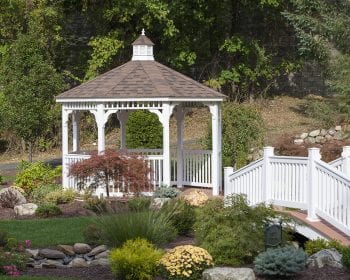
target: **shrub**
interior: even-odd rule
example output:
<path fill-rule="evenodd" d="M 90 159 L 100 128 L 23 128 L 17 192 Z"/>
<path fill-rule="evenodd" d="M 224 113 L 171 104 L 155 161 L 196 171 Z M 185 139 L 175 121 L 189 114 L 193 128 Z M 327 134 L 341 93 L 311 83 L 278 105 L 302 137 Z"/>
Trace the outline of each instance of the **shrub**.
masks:
<path fill-rule="evenodd" d="M 129 116 L 126 127 L 126 136 L 127 144 L 128 148 L 132 149 L 139 148 L 145 148 L 156 149 L 162 147 L 162 133 L 163 129 L 157 115 L 145 110 L 138 110 L 131 113 Z"/>
<path fill-rule="evenodd" d="M 25 203 L 25 200 L 23 196 L 16 190 L 11 187 L 6 189 L 0 194 L 0 205 L 5 208 L 14 208 L 17 204 L 24 203 Z"/>
<path fill-rule="evenodd" d="M 238 265 L 244 263 L 251 263 L 257 254 L 264 250 L 264 239 L 265 225 L 270 222 L 276 216 L 271 207 L 267 207 L 262 204 L 252 207 L 249 206 L 245 197 L 241 195 L 228 196 L 225 200 L 219 199 L 215 199 L 209 200 L 207 204 L 198 209 L 196 222 L 194 226 L 196 239 L 200 246 L 206 249 L 213 257 L 218 265 Z"/>
<path fill-rule="evenodd" d="M 169 215 L 159 212 L 149 210 L 144 212 L 134 212 L 105 216 L 103 216 L 96 218 L 95 223 L 101 231 L 101 241 L 113 247 L 119 247 L 128 240 L 138 238 L 142 238 L 146 239 L 152 243 L 159 246 L 163 245 L 174 238 L 176 235 L 176 230 L 172 225 Z"/>
<path fill-rule="evenodd" d="M 25 253 L 23 252 L 15 252 L 17 251 L 8 252 L 0 250 L 0 270 L 3 274 L 8 273 L 10 269 L 4 268 L 6 267 L 13 266 L 17 269 L 21 271 L 23 271 L 26 269 L 26 265 L 29 259 Z M 13 272 L 16 269 L 12 269 Z"/>
<path fill-rule="evenodd" d="M 166 212 L 170 214 L 172 224 L 180 235 L 186 235 L 192 231 L 196 218 L 195 208 L 182 199 L 174 199 L 169 201 L 164 204 L 161 210 Z"/>
<path fill-rule="evenodd" d="M 344 249 L 343 247 L 342 254 L 342 264 L 348 269 L 350 269 L 350 247 L 345 247 Z"/>
<path fill-rule="evenodd" d="M 170 187 L 162 185 L 158 187 L 157 187 L 153 195 L 156 198 L 174 198 L 178 196 L 180 192 L 180 191 L 173 187 Z"/>
<path fill-rule="evenodd" d="M 99 227 L 95 224 L 90 224 L 84 229 L 83 233 L 84 239 L 86 243 L 93 245 L 101 244 L 101 239 L 102 233 L 100 227 Z"/>
<path fill-rule="evenodd" d="M 250 148 L 261 147 L 263 144 L 264 132 L 263 119 L 257 108 L 250 105 L 246 105 L 229 102 L 223 104 L 222 113 L 222 162 L 223 166 L 235 166 L 238 168 L 246 165 Z M 209 125 L 207 140 L 207 145 L 210 150 L 212 145 L 211 140 L 211 125 Z"/>
<path fill-rule="evenodd" d="M 297 249 L 291 246 L 285 246 L 287 247 L 282 247 L 270 249 L 258 255 L 254 262 L 255 266 L 254 268 L 255 272 L 261 275 L 272 276 L 278 276 L 285 277 L 292 276 L 304 270 L 306 265 L 307 257 L 306 253 L 301 249 Z"/>
<path fill-rule="evenodd" d="M 324 249 L 327 249 L 334 248 L 340 252 L 342 251 L 344 247 L 337 241 L 333 240 L 328 241 L 328 240 L 318 238 L 314 240 L 310 240 L 305 243 L 305 252 L 310 256 Z"/>
<path fill-rule="evenodd" d="M 0 185 L 4 184 L 4 178 L 0 173 Z"/>
<path fill-rule="evenodd" d="M 62 212 L 59 207 L 55 204 L 51 203 L 47 203 L 42 205 L 41 205 L 37 208 L 35 213 L 36 213 L 37 216 L 44 218 L 58 216 L 62 214 Z"/>
<path fill-rule="evenodd" d="M 98 214 L 107 213 L 108 211 L 108 207 L 106 199 L 97 197 L 96 196 L 86 197 L 84 207 L 87 209 L 91 210 L 96 213 Z"/>
<path fill-rule="evenodd" d="M 7 231 L 3 229 L 0 229 L 0 247 L 3 247 L 7 245 L 7 243 L 9 236 Z"/>
<path fill-rule="evenodd" d="M 111 269 L 114 275 L 118 278 L 129 280 L 152 280 L 157 273 L 159 259 L 162 257 L 162 252 L 158 250 L 151 244 L 147 240 L 138 238 L 136 240 L 130 240 L 126 241 L 122 247 L 117 249 L 112 250 L 109 257 Z"/>
<path fill-rule="evenodd" d="M 160 261 L 161 266 L 165 277 L 170 280 L 177 280 L 188 279 L 195 280 L 202 279 L 201 275 L 204 270 L 209 267 L 213 266 L 213 260 L 209 253 L 204 249 L 190 245 L 185 245 L 176 247 L 165 254 Z"/>
<path fill-rule="evenodd" d="M 307 98 L 307 99 L 303 109 L 304 109 L 304 111 L 305 115 L 316 120 L 321 123 L 321 125 L 328 127 L 335 125 L 340 121 L 339 111 L 335 103 L 330 99 L 318 100 L 314 98 L 311 97 Z"/>
<path fill-rule="evenodd" d="M 62 190 L 57 190 L 49 193 L 45 196 L 44 201 L 48 203 L 59 204 L 65 204 L 73 201 L 75 197 L 76 194 L 74 190 L 68 189 L 60 189 Z"/>
<path fill-rule="evenodd" d="M 107 150 L 102 154 L 94 154 L 88 159 L 75 163 L 70 166 L 70 175 L 71 175 L 77 178 L 82 188 L 86 187 L 84 184 L 85 178 L 89 177 L 91 182 L 87 187 L 93 189 L 101 185 L 105 187 L 107 197 L 109 197 L 109 186 L 112 184 L 115 189 L 119 188 L 122 191 L 139 193 L 144 190 L 148 190 L 151 184 L 148 174 L 149 174 L 150 170 L 145 160 L 138 155 L 132 154 L 125 154 L 112 150 Z M 123 183 L 127 181 L 127 185 Z"/>
<path fill-rule="evenodd" d="M 27 195 L 30 195 L 33 190 L 38 187 L 42 185 L 47 185 L 55 182 L 56 179 L 60 176 L 62 171 L 61 167 L 52 168 L 51 166 L 47 165 L 42 162 L 29 163 L 29 162 L 22 161 L 19 167 L 19 171 L 17 175 L 15 180 L 15 184 L 23 189 Z"/>
<path fill-rule="evenodd" d="M 32 191 L 30 196 L 32 201 L 39 204 L 43 203 L 45 200 L 46 195 L 47 195 L 52 192 L 63 189 L 62 188 L 62 186 L 57 184 L 49 184 L 45 185 L 42 185 L 36 188 Z"/>
<path fill-rule="evenodd" d="M 151 199 L 147 197 L 142 197 L 142 196 L 140 197 L 135 197 L 129 200 L 128 201 L 128 207 L 130 211 L 135 212 L 147 211 L 150 207 L 151 201 Z"/>

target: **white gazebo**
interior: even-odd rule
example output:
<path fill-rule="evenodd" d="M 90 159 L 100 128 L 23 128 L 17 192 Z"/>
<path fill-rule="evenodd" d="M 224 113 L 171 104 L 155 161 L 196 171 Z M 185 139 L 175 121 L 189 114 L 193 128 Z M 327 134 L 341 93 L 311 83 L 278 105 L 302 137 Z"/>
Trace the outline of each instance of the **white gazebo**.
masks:
<path fill-rule="evenodd" d="M 95 117 L 98 133 L 97 149 L 100 154 L 105 150 L 105 125 L 111 114 L 117 114 L 121 131 L 120 148 L 127 151 L 126 134 L 126 125 L 128 114 L 134 110 L 148 110 L 158 116 L 163 128 L 163 149 L 151 150 L 127 150 L 131 152 L 137 152 L 143 155 L 151 167 L 152 173 L 152 179 L 155 186 L 163 184 L 169 186 L 175 185 L 179 187 L 186 186 L 194 186 L 212 188 L 213 194 L 218 195 L 220 191 L 221 183 L 221 104 L 225 96 L 155 61 L 153 54 L 153 42 L 143 32 L 133 44 L 133 55 L 130 61 L 101 75 L 94 79 L 69 90 L 57 96 L 56 101 L 62 104 L 62 164 L 63 168 L 62 181 L 64 187 L 77 188 L 77 183 L 74 178 L 69 177 L 69 164 L 88 158 L 89 154 L 80 151 L 79 138 L 79 130 L 80 112 L 85 111 L 91 112 Z M 183 144 L 184 117 L 189 107 L 208 106 L 212 117 L 212 150 L 185 150 Z M 170 149 L 170 130 L 169 121 L 172 114 L 177 120 L 177 149 Z M 72 142 L 69 146 L 69 115 L 71 115 L 72 125 Z M 111 189 L 110 194 L 118 191 Z"/>

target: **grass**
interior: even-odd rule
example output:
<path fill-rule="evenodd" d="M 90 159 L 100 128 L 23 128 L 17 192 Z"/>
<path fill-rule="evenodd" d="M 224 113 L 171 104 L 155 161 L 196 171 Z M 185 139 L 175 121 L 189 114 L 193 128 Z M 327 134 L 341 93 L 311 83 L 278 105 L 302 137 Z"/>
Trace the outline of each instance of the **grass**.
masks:
<path fill-rule="evenodd" d="M 25 240 L 29 239 L 32 243 L 32 247 L 39 248 L 61 244 L 73 244 L 77 242 L 85 242 L 82 233 L 86 226 L 91 223 L 91 218 L 87 217 L 75 217 L 73 218 L 59 218 L 47 219 L 25 220 L 18 220 L 0 221 L 0 228 L 7 230 L 11 237 L 15 237 L 18 240 Z"/>

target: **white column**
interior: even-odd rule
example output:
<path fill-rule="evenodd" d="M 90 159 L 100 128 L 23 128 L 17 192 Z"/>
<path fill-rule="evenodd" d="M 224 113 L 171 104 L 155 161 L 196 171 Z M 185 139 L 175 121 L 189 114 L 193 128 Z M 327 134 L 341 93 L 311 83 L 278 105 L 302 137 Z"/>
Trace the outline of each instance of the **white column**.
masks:
<path fill-rule="evenodd" d="M 98 104 L 97 106 L 97 110 L 95 114 L 96 124 L 97 122 L 98 134 L 98 153 L 102 153 L 105 149 L 105 124 L 107 120 L 105 115 L 104 108 L 104 104 Z"/>
<path fill-rule="evenodd" d="M 62 109 L 62 184 L 64 188 L 68 188 L 69 186 L 68 182 L 69 168 L 68 164 L 69 164 L 66 159 L 66 155 L 67 156 L 69 152 L 68 133 L 68 129 L 69 111 L 65 109 L 65 107 L 63 104 Z"/>
<path fill-rule="evenodd" d="M 172 109 L 169 103 L 163 103 L 162 117 L 163 133 L 163 184 L 167 186 L 171 186 L 171 161 L 170 156 L 171 158 L 170 151 L 170 125 L 169 125 L 171 113 L 172 113 Z"/>
<path fill-rule="evenodd" d="M 127 148 L 126 141 L 126 125 L 128 118 L 129 112 L 127 111 L 119 111 L 117 114 L 118 119 L 120 123 L 120 149 L 123 150 Z"/>
<path fill-rule="evenodd" d="M 262 178 L 264 194 L 264 201 L 265 203 L 269 203 L 272 199 L 272 195 L 271 190 L 272 189 L 271 182 L 271 176 L 270 159 L 274 154 L 274 148 L 272 147 L 264 147 L 263 150 L 263 178 Z"/>
<path fill-rule="evenodd" d="M 232 167 L 224 167 L 224 196 L 226 196 L 232 194 L 232 190 L 230 188 L 229 176 L 233 174 L 234 170 L 234 168 Z"/>
<path fill-rule="evenodd" d="M 75 152 L 79 152 L 80 148 L 80 112 L 78 111 L 74 111 L 72 115 L 72 122 L 73 140 L 73 147 L 72 151 Z"/>
<path fill-rule="evenodd" d="M 343 151 L 341 155 L 343 160 L 342 165 L 343 173 L 344 173 L 350 177 L 350 146 L 344 146 L 343 149 Z"/>
<path fill-rule="evenodd" d="M 212 117 L 212 181 L 213 195 L 219 195 L 221 183 L 221 124 L 220 115 L 221 117 L 220 108 L 220 103 L 218 102 L 209 106 Z"/>
<path fill-rule="evenodd" d="M 184 122 L 185 110 L 183 107 L 177 106 L 175 115 L 177 122 L 177 187 L 182 189 L 183 185 L 183 132 Z"/>
<path fill-rule="evenodd" d="M 317 186 L 318 182 L 317 181 L 316 170 L 315 161 L 319 160 L 321 159 L 320 150 L 319 148 L 309 148 L 308 151 L 308 174 L 307 205 L 308 205 L 307 212 L 307 220 L 314 222 L 319 221 L 319 219 L 316 214 L 317 192 Z"/>

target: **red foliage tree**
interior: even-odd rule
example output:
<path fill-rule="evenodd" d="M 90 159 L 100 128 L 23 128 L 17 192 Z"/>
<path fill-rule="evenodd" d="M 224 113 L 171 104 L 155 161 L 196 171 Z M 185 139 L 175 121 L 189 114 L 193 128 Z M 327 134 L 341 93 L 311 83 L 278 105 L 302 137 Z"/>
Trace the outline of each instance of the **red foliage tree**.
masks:
<path fill-rule="evenodd" d="M 84 185 L 88 180 L 90 184 L 88 187 L 93 187 L 95 188 L 101 185 L 105 186 L 107 198 L 109 196 L 109 187 L 111 184 L 114 188 L 118 187 L 124 191 L 138 193 L 145 190 L 148 190 L 151 185 L 150 177 L 149 175 L 151 171 L 146 162 L 140 155 L 123 153 L 113 150 L 107 150 L 100 154 L 94 154 L 88 159 L 75 163 L 70 166 L 70 176 L 76 177 L 84 189 Z"/>

